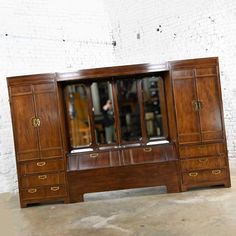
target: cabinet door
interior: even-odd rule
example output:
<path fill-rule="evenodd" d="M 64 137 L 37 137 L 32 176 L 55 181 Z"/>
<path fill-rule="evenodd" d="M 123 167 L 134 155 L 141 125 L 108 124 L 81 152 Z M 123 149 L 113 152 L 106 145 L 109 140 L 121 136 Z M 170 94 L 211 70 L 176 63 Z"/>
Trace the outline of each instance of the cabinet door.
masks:
<path fill-rule="evenodd" d="M 199 116 L 197 110 L 196 103 L 197 99 L 196 94 L 194 74 L 193 70 L 189 69 L 181 69 L 172 71 L 173 88 L 175 107 L 177 126 L 178 137 L 181 144 L 186 143 L 197 142 L 201 141 L 200 127 L 199 122 Z"/>
<path fill-rule="evenodd" d="M 33 118 L 35 118 L 35 109 L 33 96 L 32 92 L 32 88 L 29 84 L 29 86 L 15 86 L 10 88 L 11 102 L 12 118 L 13 122 L 13 126 L 15 141 L 16 154 L 17 160 L 24 160 L 35 159 L 39 158 L 38 145 L 38 136 L 37 129 L 33 123 Z"/>
<path fill-rule="evenodd" d="M 49 83 L 45 84 L 34 85 L 35 99 L 37 117 L 40 119 L 40 124 L 38 128 L 39 132 L 39 141 L 41 157 L 44 158 L 52 157 L 50 158 L 57 157 L 63 155 L 62 150 L 62 144 L 60 128 L 60 120 L 57 101 L 57 96 L 54 83 Z"/>
<path fill-rule="evenodd" d="M 222 116 L 220 106 L 221 108 L 220 99 L 220 92 L 218 86 L 218 79 L 216 73 L 216 68 L 212 68 L 202 68 L 196 70 L 196 85 L 198 96 L 198 100 L 200 103 L 200 107 L 199 111 L 201 128 L 202 137 L 202 141 L 215 140 L 223 140 L 223 133 Z"/>

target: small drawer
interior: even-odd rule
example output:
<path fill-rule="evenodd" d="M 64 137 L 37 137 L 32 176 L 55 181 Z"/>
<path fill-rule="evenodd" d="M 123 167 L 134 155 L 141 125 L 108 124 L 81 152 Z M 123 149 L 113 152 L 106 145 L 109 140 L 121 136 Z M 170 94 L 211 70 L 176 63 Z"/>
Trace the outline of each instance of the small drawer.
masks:
<path fill-rule="evenodd" d="M 27 176 L 21 177 L 21 187 L 24 188 L 29 188 L 35 186 L 55 185 L 60 184 L 64 184 L 65 182 L 65 173 L 57 173 L 55 174 L 43 174 Z"/>
<path fill-rule="evenodd" d="M 101 168 L 115 166 L 119 166 L 120 161 L 119 158 L 119 151 L 115 150 L 113 151 L 95 152 L 85 153 L 81 153 L 77 154 L 69 155 L 68 160 L 68 170 L 83 170 L 88 169 Z"/>
<path fill-rule="evenodd" d="M 45 189 L 46 193 L 46 197 L 60 197 L 65 196 L 67 195 L 66 188 L 64 185 L 55 185 L 51 186 L 47 186 Z"/>
<path fill-rule="evenodd" d="M 45 172 L 60 171 L 64 170 L 64 160 L 62 159 L 58 159 L 54 160 L 44 160 L 32 161 L 28 162 L 20 163 L 20 174 L 22 175 L 29 174 L 33 174 Z"/>
<path fill-rule="evenodd" d="M 188 185 L 193 185 L 191 186 L 197 185 L 204 184 L 212 182 L 218 182 L 222 181 L 222 182 L 226 179 L 227 175 L 227 170 L 225 169 L 214 169 L 212 170 L 195 171 L 184 173 L 182 174 L 183 178 L 183 184 Z"/>
<path fill-rule="evenodd" d="M 184 146 L 180 146 L 179 149 L 180 158 L 189 158 L 205 156 L 209 156 L 224 155 L 225 153 L 225 145 L 222 143 L 216 143 L 212 144 L 204 144 L 194 145 Z"/>
<path fill-rule="evenodd" d="M 207 157 L 197 158 L 191 159 L 181 160 L 181 167 L 182 171 L 188 171 L 206 169 L 213 169 L 222 168 L 226 166 L 225 156 L 216 156 L 214 157 Z"/>
<path fill-rule="evenodd" d="M 148 146 L 140 148 L 131 148 L 124 150 L 124 156 L 126 161 L 124 164 L 139 164 L 146 163 L 161 162 L 168 161 L 168 159 L 175 159 L 177 158 L 173 158 L 176 156 L 173 148 L 171 145 L 163 145 L 163 146 L 156 147 L 158 146 Z M 128 163 L 127 162 L 130 158 L 130 162 Z"/>
<path fill-rule="evenodd" d="M 43 188 L 39 188 L 35 187 L 37 188 L 30 188 L 21 190 L 21 194 L 22 200 L 30 200 L 44 198 L 45 196 L 45 190 Z"/>

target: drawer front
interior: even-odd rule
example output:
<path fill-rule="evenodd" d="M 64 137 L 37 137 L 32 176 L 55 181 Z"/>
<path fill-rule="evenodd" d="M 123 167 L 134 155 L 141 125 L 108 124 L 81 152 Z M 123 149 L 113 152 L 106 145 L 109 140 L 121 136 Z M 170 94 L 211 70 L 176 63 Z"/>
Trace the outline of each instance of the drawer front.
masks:
<path fill-rule="evenodd" d="M 45 190 L 42 188 L 28 188 L 30 189 L 25 189 L 21 190 L 21 196 L 23 200 L 31 200 L 43 198 L 45 197 Z"/>
<path fill-rule="evenodd" d="M 52 186 L 47 186 L 45 189 L 46 193 L 46 197 L 62 197 L 67 195 L 66 188 L 64 185 L 54 185 Z"/>
<path fill-rule="evenodd" d="M 65 173 L 57 173 L 55 174 L 44 174 L 27 176 L 21 177 L 21 187 L 24 188 L 29 188 L 35 186 L 55 185 L 60 184 L 64 184 L 65 182 Z"/>
<path fill-rule="evenodd" d="M 185 173 L 182 174 L 183 178 L 183 184 L 190 185 L 197 185 L 202 183 L 224 181 L 227 177 L 227 170 L 225 169 L 215 169 L 211 170 L 196 171 Z"/>
<path fill-rule="evenodd" d="M 68 169 L 71 170 L 83 170 L 88 169 L 101 168 L 115 166 L 119 166 L 120 164 L 120 159 L 119 151 L 108 151 L 104 152 L 96 152 L 70 155 L 68 158 Z"/>
<path fill-rule="evenodd" d="M 188 171 L 206 169 L 214 169 L 226 167 L 226 165 L 225 156 L 215 156 L 213 157 L 207 157 L 197 158 L 191 159 L 181 160 L 181 167 L 182 171 Z"/>
<path fill-rule="evenodd" d="M 33 174 L 46 172 L 57 171 L 61 171 L 65 169 L 64 166 L 64 160 L 62 159 L 58 159 L 54 160 L 41 160 L 28 162 L 22 163 L 20 165 L 20 174 L 22 175 L 29 174 Z"/>
<path fill-rule="evenodd" d="M 167 155 L 166 157 L 164 150 L 161 148 L 145 147 L 143 148 L 135 148 L 125 151 L 128 151 L 130 156 L 131 162 L 131 163 L 135 164 L 142 163 L 162 162 L 167 160 Z"/>
<path fill-rule="evenodd" d="M 180 158 L 189 158 L 205 156 L 209 156 L 220 155 L 225 154 L 225 145 L 222 143 L 215 143 L 213 144 L 205 144 L 186 146 L 180 146 L 179 149 Z"/>
<path fill-rule="evenodd" d="M 123 156 L 123 160 L 124 164 L 140 164 L 145 163 L 162 162 L 170 160 L 176 160 L 176 154 L 172 145 L 164 145 L 159 147 L 155 146 L 148 146 L 140 148 L 132 148 L 123 150 L 124 155 Z"/>
<path fill-rule="evenodd" d="M 23 200 L 32 200 L 49 198 L 54 197 L 63 197 L 67 196 L 66 188 L 65 185 L 51 185 L 53 186 L 48 186 L 37 188 L 30 188 L 21 190 L 21 195 Z"/>

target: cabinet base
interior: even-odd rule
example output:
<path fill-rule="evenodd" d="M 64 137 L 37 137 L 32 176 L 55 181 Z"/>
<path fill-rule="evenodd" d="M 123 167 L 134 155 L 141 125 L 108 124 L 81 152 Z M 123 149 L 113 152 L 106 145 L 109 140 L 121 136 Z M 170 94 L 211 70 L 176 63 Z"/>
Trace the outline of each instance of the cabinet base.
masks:
<path fill-rule="evenodd" d="M 159 186 L 167 186 L 167 192 L 171 193 L 180 192 L 179 178 L 178 176 L 177 161 L 172 161 L 170 162 L 157 163 L 147 164 L 143 164 L 118 167 L 107 168 L 99 169 L 68 171 L 68 179 L 70 202 L 79 202 L 83 201 L 83 194 L 87 193 L 117 190 L 136 188 Z"/>

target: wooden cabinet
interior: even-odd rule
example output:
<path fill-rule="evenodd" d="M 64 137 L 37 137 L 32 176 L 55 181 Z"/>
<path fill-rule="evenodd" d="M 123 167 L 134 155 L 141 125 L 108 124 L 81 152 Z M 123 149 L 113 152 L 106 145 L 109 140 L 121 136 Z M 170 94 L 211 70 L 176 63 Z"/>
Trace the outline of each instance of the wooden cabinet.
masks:
<path fill-rule="evenodd" d="M 230 186 L 228 162 L 224 126 L 221 93 L 217 58 L 211 58 L 209 59 L 200 59 L 172 62 L 170 63 L 174 101 L 175 113 L 177 129 L 177 138 L 179 155 L 181 160 L 180 162 L 182 174 L 182 188 L 185 190 L 190 187 L 199 186 L 223 184 L 226 186 Z"/>
<path fill-rule="evenodd" d="M 31 203 L 54 201 L 74 202 L 82 201 L 84 193 L 153 186 L 166 186 L 168 192 L 175 192 L 184 191 L 190 188 L 217 185 L 230 186 L 230 179 L 224 123 L 218 63 L 218 58 L 204 58 L 169 62 L 162 65 L 146 64 L 89 69 L 74 72 L 23 76 L 8 78 L 8 83 L 13 127 L 21 206 L 24 207 Z"/>
<path fill-rule="evenodd" d="M 40 76 L 32 76 L 11 78 L 8 82 L 11 109 L 15 144 L 15 149 L 17 164 L 21 204 L 22 208 L 30 203 L 34 203 L 57 198 L 66 202 L 67 197 L 66 186 L 65 161 L 64 150 L 61 133 L 61 127 L 60 118 L 58 110 L 58 101 L 56 88 L 54 79 L 55 75 L 42 75 Z M 64 189 L 62 192 L 60 189 Z M 32 198 L 30 197 L 32 193 Z"/>

